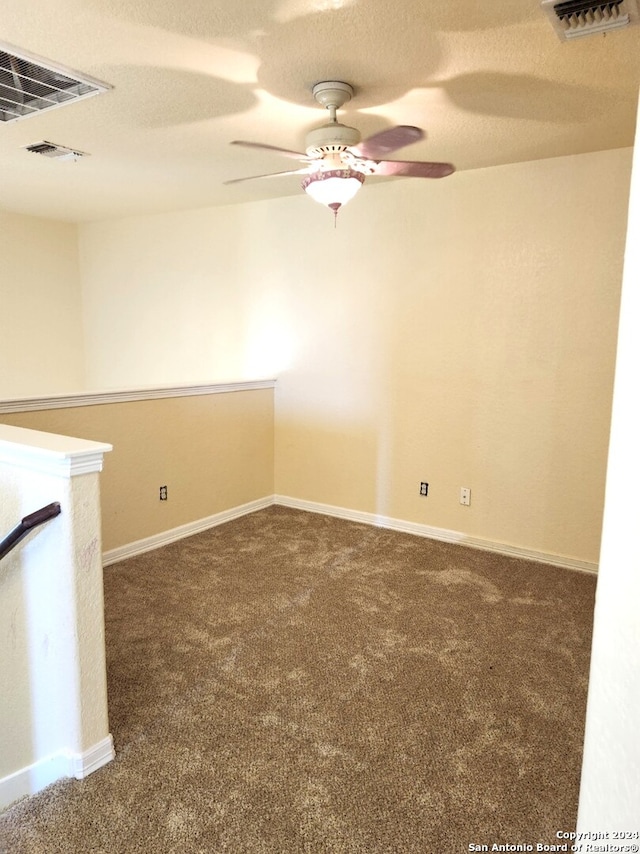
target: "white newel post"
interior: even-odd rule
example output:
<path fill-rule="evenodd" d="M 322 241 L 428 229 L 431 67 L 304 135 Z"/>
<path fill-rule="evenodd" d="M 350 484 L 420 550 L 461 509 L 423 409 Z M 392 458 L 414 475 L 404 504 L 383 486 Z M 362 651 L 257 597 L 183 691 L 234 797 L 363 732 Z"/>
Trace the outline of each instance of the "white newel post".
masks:
<path fill-rule="evenodd" d="M 111 760 L 114 754 L 107 712 L 99 479 L 104 453 L 111 450 L 112 445 L 0 425 L 0 538 L 4 537 L 22 518 L 51 503 L 59 501 L 61 513 L 33 531 L 0 562 L 0 809 L 21 797 L 32 794 L 65 775 L 82 778 Z"/>

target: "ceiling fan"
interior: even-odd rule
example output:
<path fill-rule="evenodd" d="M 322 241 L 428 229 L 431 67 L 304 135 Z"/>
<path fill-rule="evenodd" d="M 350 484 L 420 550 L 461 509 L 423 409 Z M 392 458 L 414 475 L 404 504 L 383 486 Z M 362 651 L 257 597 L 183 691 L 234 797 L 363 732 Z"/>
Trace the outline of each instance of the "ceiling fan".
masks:
<path fill-rule="evenodd" d="M 280 172 L 230 180 L 224 183 L 229 184 L 256 179 L 298 174 L 307 176 L 302 180 L 302 187 L 312 198 L 330 208 L 336 217 L 341 206 L 353 198 L 364 182 L 366 175 L 429 178 L 446 177 L 455 171 L 453 164 L 435 162 L 386 160 L 386 156 L 425 137 L 423 131 L 417 127 L 402 125 L 384 130 L 364 140 L 358 130 L 338 122 L 336 114 L 338 109 L 353 97 L 354 89 L 350 84 L 338 81 L 326 81 L 315 84 L 312 90 L 315 100 L 329 111 L 330 117 L 328 122 L 308 133 L 306 139 L 306 154 L 270 145 L 234 139 L 231 144 L 275 152 L 304 164 L 301 168 Z"/>

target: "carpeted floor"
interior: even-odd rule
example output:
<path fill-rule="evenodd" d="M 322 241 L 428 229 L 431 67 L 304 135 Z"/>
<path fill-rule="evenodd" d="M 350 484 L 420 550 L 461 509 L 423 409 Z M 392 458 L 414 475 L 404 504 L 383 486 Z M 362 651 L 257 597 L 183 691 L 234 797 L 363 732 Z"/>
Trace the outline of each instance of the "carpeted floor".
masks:
<path fill-rule="evenodd" d="M 451 854 L 473 850 L 472 845 L 557 843 L 556 831 L 575 829 L 595 582 L 593 576 L 275 506 L 105 569 L 106 617 L 110 722 L 118 758 L 83 781 L 62 781 L 0 816 L 0 850 L 17 854 L 225 852 L 259 854 L 415 852 L 421 854 Z"/>

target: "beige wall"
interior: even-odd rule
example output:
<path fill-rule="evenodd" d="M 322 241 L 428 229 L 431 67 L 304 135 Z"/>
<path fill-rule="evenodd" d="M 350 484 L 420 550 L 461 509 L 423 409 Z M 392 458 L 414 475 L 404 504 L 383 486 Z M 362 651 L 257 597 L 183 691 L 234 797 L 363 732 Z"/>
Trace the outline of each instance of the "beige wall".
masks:
<path fill-rule="evenodd" d="M 77 247 L 77 229 L 74 225 L 0 211 L 0 257 L 3 261 L 0 276 L 0 309 L 2 313 L 2 333 L 0 337 L 0 398 L 6 398 L 81 390 L 84 386 L 84 362 L 81 302 Z"/>
<path fill-rule="evenodd" d="M 106 456 L 100 482 L 104 550 L 108 551 L 273 494 L 273 389 L 255 390 L 38 411 L 1 415 L 0 420 L 7 424 L 110 443 L 114 450 Z M 168 501 L 159 501 L 160 485 L 168 486 Z"/>
<path fill-rule="evenodd" d="M 631 152 L 626 150 L 535 162 L 454 175 L 448 183 L 395 182 L 357 197 L 333 236 L 321 220 L 307 225 L 307 248 L 290 252 L 282 283 L 295 307 L 295 326 L 305 332 L 290 370 L 279 374 L 276 415 L 276 492 L 281 494 L 352 508 L 457 531 L 483 539 L 594 562 L 598 558 Z M 457 499 L 461 485 L 472 488 L 471 507 L 462 507 Z M 429 498 L 420 498 L 417 487 L 422 479 L 430 483 Z M 275 225 L 266 240 L 277 240 Z"/>
<path fill-rule="evenodd" d="M 340 213 L 336 230 L 330 213 L 303 195 L 273 201 L 78 226 L 88 388 L 278 377 L 275 434 L 275 493 L 458 531 L 472 537 L 592 562 L 598 559 L 622 260 L 632 151 L 625 149 L 460 173 L 442 181 L 401 180 L 371 183 Z M 461 485 L 472 489 L 471 507 L 457 503 Z M 427 500 L 417 494 L 421 479 L 431 484 Z M 140 538 L 151 527 L 142 511 Z"/>
<path fill-rule="evenodd" d="M 195 211 L 79 227 L 90 373 L 94 383 L 155 382 L 165 370 L 175 381 L 199 381 L 203 373 L 230 372 L 237 378 L 276 375 L 275 490 L 279 494 L 451 529 L 479 538 L 588 561 L 598 558 L 619 296 L 632 151 L 618 150 L 461 173 L 439 182 L 393 181 L 369 185 L 339 216 L 336 230 L 329 212 L 302 196 L 218 210 Z M 471 507 L 458 504 L 459 486 L 472 488 Z M 421 479 L 431 484 L 427 500 L 417 494 Z"/>
<path fill-rule="evenodd" d="M 80 267 L 83 284 L 83 309 L 86 334 L 87 388 L 97 389 L 192 382 L 218 382 L 273 377 L 264 371 L 264 366 L 246 364 L 247 342 L 247 283 L 242 273 L 243 219 L 241 207 L 136 218 L 79 226 Z"/>

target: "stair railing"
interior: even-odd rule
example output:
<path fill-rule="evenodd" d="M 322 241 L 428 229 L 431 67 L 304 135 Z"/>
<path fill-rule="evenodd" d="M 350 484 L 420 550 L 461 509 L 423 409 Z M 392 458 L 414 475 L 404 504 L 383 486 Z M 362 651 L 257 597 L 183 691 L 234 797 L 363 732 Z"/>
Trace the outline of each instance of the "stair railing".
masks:
<path fill-rule="evenodd" d="M 60 514 L 61 510 L 59 502 L 54 502 L 26 516 L 8 533 L 0 543 L 0 560 L 6 556 L 11 550 L 35 528 Z"/>

